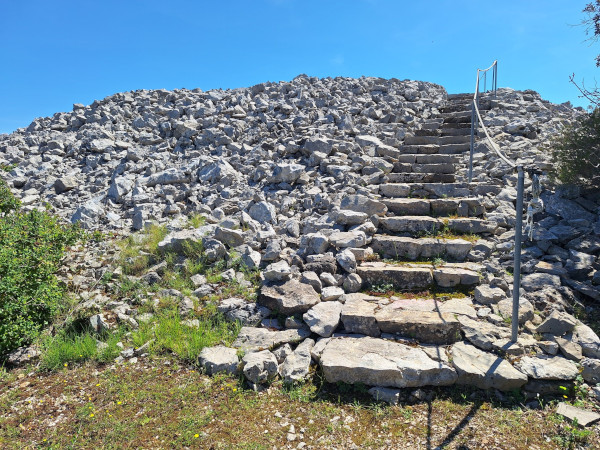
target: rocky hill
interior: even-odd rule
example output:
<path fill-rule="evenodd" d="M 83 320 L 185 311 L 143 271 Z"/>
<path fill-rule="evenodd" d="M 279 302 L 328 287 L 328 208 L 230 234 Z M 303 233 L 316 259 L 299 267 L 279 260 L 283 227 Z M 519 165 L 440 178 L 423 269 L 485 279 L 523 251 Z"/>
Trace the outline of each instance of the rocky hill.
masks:
<path fill-rule="evenodd" d="M 516 175 L 477 136 L 472 183 L 466 181 L 471 122 L 470 94 L 448 95 L 443 87 L 431 83 L 367 78 L 318 79 L 302 75 L 289 82 L 267 83 L 233 91 L 163 90 L 120 93 L 87 106 L 74 104 L 73 111 L 35 120 L 29 127 L 0 137 L 0 163 L 5 169 L 4 177 L 27 208 L 50 206 L 55 213 L 88 229 L 129 233 L 156 223 L 167 225 L 169 233 L 158 245 L 159 252 L 181 254 L 186 244 L 200 243 L 212 262 L 238 255 L 247 268 L 261 270 L 260 291 L 255 303 L 236 297 L 222 298 L 217 308 L 223 315 L 244 325 L 232 347 L 206 347 L 199 358 L 206 372 L 241 370 L 254 386 L 279 375 L 290 383 L 305 378 L 313 361 L 319 364 L 328 382 L 366 383 L 377 398 L 399 399 L 399 388 L 459 383 L 508 390 L 522 387 L 531 392 L 548 392 L 582 375 L 590 390 L 600 379 L 600 340 L 592 328 L 575 318 L 574 311 L 592 299 L 600 300 L 600 223 L 598 199 L 545 189 L 542 195 L 546 210 L 537 215 L 533 241 L 524 243 L 519 343 L 509 342 L 516 191 Z M 544 149 L 552 135 L 580 112 L 567 105 L 553 105 L 534 92 L 499 89 L 496 96 L 485 94 L 480 101 L 486 126 L 508 156 L 531 169 L 545 174 L 552 166 Z M 89 316 L 95 328 L 111 327 L 109 316 L 137 327 L 137 305 L 98 299 L 93 305 L 104 313 Z M 203 277 L 196 278 L 194 296 L 201 300 L 220 287 Z M 164 293 L 179 299 L 182 312 L 194 309 L 194 302 L 178 291 Z M 79 283 L 93 287 L 104 272 L 90 269 Z M 154 268 L 138 278 L 150 285 L 162 275 Z M 202 214 L 207 222 L 189 229 L 187 217 Z M 243 280 L 235 270 L 226 277 Z M 240 364 L 238 348 L 246 352 Z"/>

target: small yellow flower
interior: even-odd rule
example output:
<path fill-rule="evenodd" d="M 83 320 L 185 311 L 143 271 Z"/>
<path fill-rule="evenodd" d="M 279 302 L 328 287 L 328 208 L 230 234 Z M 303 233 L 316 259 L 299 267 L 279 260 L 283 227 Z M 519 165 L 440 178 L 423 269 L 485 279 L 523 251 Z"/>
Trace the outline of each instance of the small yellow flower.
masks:
<path fill-rule="evenodd" d="M 68 363 L 64 363 L 64 367 L 67 367 L 68 365 Z"/>
<path fill-rule="evenodd" d="M 89 417 L 94 417 L 94 413 L 90 413 Z"/>
<path fill-rule="evenodd" d="M 44 437 L 43 442 L 46 442 L 48 440 L 45 438 Z"/>
<path fill-rule="evenodd" d="M 233 388 L 233 391 L 236 392 L 237 390 L 237 388 Z"/>
<path fill-rule="evenodd" d="M 87 407 L 90 409 L 92 409 L 92 406 Z"/>
<path fill-rule="evenodd" d="M 97 385 L 96 383 L 96 387 L 99 387 L 100 386 L 99 382 Z"/>
<path fill-rule="evenodd" d="M 565 399 L 569 397 L 567 395 L 563 395 L 563 396 Z"/>
<path fill-rule="evenodd" d="M 117 405 L 121 405 L 122 403 L 122 401 L 117 401 Z"/>
<path fill-rule="evenodd" d="M 194 438 L 198 438 L 199 436 L 199 434 L 195 434 L 194 437 Z"/>

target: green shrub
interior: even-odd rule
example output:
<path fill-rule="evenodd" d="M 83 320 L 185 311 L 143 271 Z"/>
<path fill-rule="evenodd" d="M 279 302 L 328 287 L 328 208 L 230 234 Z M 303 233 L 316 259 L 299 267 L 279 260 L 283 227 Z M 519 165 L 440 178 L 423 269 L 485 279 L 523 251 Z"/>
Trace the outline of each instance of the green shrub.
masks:
<path fill-rule="evenodd" d="M 0 182 L 0 266 L 0 357 L 18 347 L 29 344 L 38 334 L 43 327 L 50 323 L 59 308 L 63 294 L 63 289 L 56 276 L 66 246 L 73 244 L 82 235 L 80 228 L 73 226 L 65 226 L 48 213 L 35 210 L 26 212 L 19 209 L 19 202 L 13 197 L 5 183 Z"/>
<path fill-rule="evenodd" d="M 560 134 L 555 137 L 551 144 L 551 154 L 554 165 L 554 177 L 562 183 L 575 184 L 592 187 L 600 187 L 600 109 L 596 109 L 592 112 L 581 116 L 574 122 L 564 127 Z"/>

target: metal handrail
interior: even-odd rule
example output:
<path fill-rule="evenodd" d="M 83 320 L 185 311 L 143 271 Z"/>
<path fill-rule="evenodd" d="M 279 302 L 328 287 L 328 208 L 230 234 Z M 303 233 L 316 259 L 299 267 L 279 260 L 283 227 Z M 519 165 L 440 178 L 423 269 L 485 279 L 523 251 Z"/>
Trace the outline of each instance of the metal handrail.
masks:
<path fill-rule="evenodd" d="M 484 83 L 484 91 L 487 91 L 487 72 L 492 69 L 492 88 L 494 92 L 494 99 L 497 95 L 497 59 L 491 66 L 484 70 L 478 69 L 475 90 L 472 103 L 470 152 L 468 177 L 471 184 L 472 180 L 474 142 L 475 130 L 480 122 L 490 148 L 495 151 L 499 158 L 510 166 L 516 169 L 518 174 L 517 183 L 517 194 L 514 255 L 513 286 L 513 299 L 511 325 L 512 325 L 511 336 L 511 342 L 516 343 L 518 339 L 518 317 L 520 289 L 521 255 L 523 210 L 524 196 L 524 176 L 523 167 L 508 159 L 493 140 L 483 122 L 479 108 L 479 89 L 481 77 L 480 73 L 483 73 Z"/>

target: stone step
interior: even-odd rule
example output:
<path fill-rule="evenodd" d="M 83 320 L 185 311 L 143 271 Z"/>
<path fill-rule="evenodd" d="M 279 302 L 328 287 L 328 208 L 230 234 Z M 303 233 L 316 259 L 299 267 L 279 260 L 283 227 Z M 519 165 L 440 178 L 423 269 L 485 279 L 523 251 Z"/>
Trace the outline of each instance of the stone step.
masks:
<path fill-rule="evenodd" d="M 379 235 L 374 235 L 372 239 L 371 246 L 372 250 L 383 258 L 395 259 L 397 260 L 406 259 L 414 261 L 420 259 L 439 257 L 443 257 L 458 261 L 463 261 L 473 246 L 473 243 L 462 239 L 415 238 L 395 236 Z"/>
<path fill-rule="evenodd" d="M 341 382 L 351 384 L 361 383 L 365 385 L 386 387 L 405 388 L 432 385 L 437 386 L 450 385 L 456 382 L 458 375 L 452 366 L 431 359 L 424 350 L 388 340 L 369 337 L 335 337 L 326 341 L 323 346 L 316 345 L 311 355 L 320 363 L 325 379 L 331 383 Z"/>
<path fill-rule="evenodd" d="M 396 199 L 385 200 L 381 201 L 388 207 L 388 211 L 398 215 L 429 216 L 442 216 L 457 215 L 463 217 L 474 217 L 481 216 L 487 211 L 483 203 L 483 199 L 473 198 L 453 198 L 431 199 L 395 198 Z"/>
<path fill-rule="evenodd" d="M 469 123 L 470 125 L 471 119 L 471 113 L 470 108 L 468 111 L 456 112 L 444 113 L 440 113 L 440 117 L 444 120 L 444 123 Z"/>
<path fill-rule="evenodd" d="M 414 145 L 402 145 L 399 149 L 401 154 L 460 154 L 470 150 L 470 142 L 466 143 L 460 144 L 454 144 L 438 145 L 434 144 Z"/>
<path fill-rule="evenodd" d="M 428 119 L 424 121 L 424 122 L 420 124 L 421 129 L 432 130 L 436 130 L 440 128 L 440 127 L 443 123 L 443 119 L 439 118 L 437 119 Z"/>
<path fill-rule="evenodd" d="M 484 233 L 493 233 L 497 228 L 497 223 L 481 219 L 471 218 L 442 219 L 424 216 L 399 216 L 395 217 L 384 217 L 379 220 L 381 227 L 387 231 L 397 233 L 420 233 L 435 232 L 444 228 L 447 228 L 452 231 L 462 233 L 473 233 L 477 234 Z"/>
<path fill-rule="evenodd" d="M 444 137 L 436 136 L 414 136 L 406 135 L 404 141 L 406 145 L 425 145 L 432 144 L 437 145 L 458 144 L 469 143 L 471 139 L 464 136 L 448 136 Z"/>
<path fill-rule="evenodd" d="M 495 185 L 484 183 L 439 183 L 396 183 L 388 182 L 380 185 L 379 191 L 381 195 L 390 198 L 405 198 L 409 197 L 428 198 L 467 197 L 484 195 L 488 193 L 497 194 L 501 191 L 502 186 Z M 392 176 L 397 174 L 388 174 Z"/>
<path fill-rule="evenodd" d="M 471 112 L 473 98 L 471 97 L 470 99 L 466 99 L 462 101 L 453 102 L 439 108 L 440 113 L 458 113 Z M 492 103 L 490 100 L 486 100 L 480 99 L 478 107 L 479 107 L 480 111 L 486 111 L 492 109 Z"/>
<path fill-rule="evenodd" d="M 470 121 L 467 123 L 455 123 L 457 122 L 451 123 L 453 122 L 447 123 L 443 123 L 440 127 L 441 130 L 454 129 L 466 129 L 470 131 L 471 126 L 470 125 Z"/>
<path fill-rule="evenodd" d="M 433 344 L 451 344 L 461 340 L 460 325 L 454 314 L 434 311 L 413 311 L 398 309 L 391 307 L 385 307 L 375 313 L 376 321 L 382 333 L 389 333 L 404 337 L 415 339 L 420 343 Z"/>
<path fill-rule="evenodd" d="M 480 275 L 473 267 L 479 268 L 483 266 L 467 263 L 446 264 L 436 267 L 430 264 L 393 264 L 382 262 L 367 262 L 361 264 L 357 269 L 357 274 L 363 279 L 363 286 L 371 286 L 392 285 L 396 290 L 408 291 L 429 288 L 435 285 L 446 288 L 458 286 L 474 286 L 480 283 Z"/>
<path fill-rule="evenodd" d="M 460 157 L 454 155 L 434 154 L 400 154 L 397 158 L 399 163 L 422 164 L 439 164 L 443 163 L 456 164 L 460 162 Z"/>
<path fill-rule="evenodd" d="M 454 164 L 450 163 L 432 163 L 430 164 L 408 163 L 396 162 L 393 168 L 393 172 L 398 173 L 421 173 L 444 174 L 453 174 L 456 172 L 456 168 Z"/>
<path fill-rule="evenodd" d="M 456 179 L 455 174 L 424 173 L 416 173 L 390 173 L 386 175 L 389 182 L 394 183 L 454 183 Z"/>

